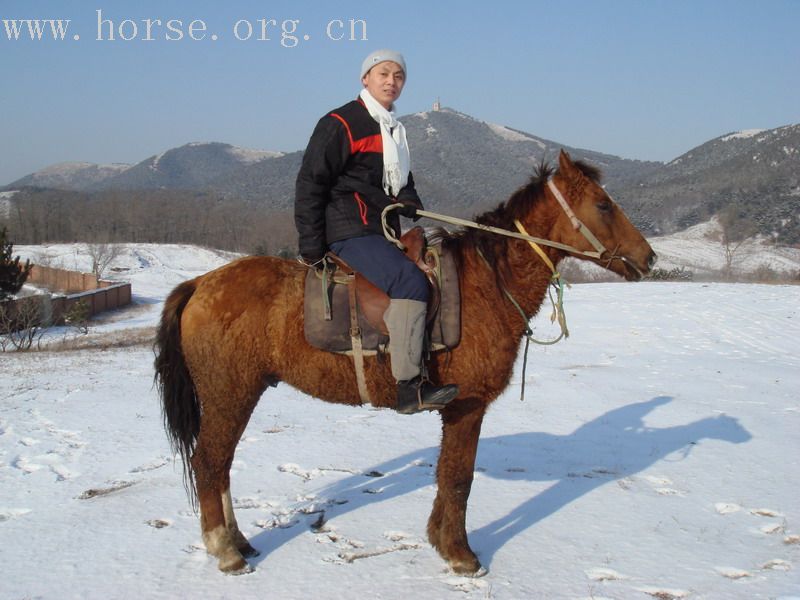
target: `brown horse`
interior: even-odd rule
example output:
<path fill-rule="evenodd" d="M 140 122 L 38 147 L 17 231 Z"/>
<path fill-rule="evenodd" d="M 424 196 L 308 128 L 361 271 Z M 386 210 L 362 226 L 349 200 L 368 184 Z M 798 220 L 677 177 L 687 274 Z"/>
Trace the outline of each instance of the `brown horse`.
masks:
<path fill-rule="evenodd" d="M 207 551 L 218 558 L 221 571 L 242 572 L 249 569 L 245 557 L 257 554 L 237 526 L 231 501 L 229 473 L 236 446 L 263 391 L 281 380 L 311 396 L 334 403 L 360 405 L 353 363 L 348 356 L 328 353 L 309 346 L 303 335 L 303 298 L 306 267 L 296 262 L 270 257 L 246 257 L 179 285 L 167 298 L 157 336 L 156 376 L 162 396 L 165 425 L 174 446 L 183 457 L 187 487 L 199 502 L 202 532 Z M 443 246 L 454 252 L 458 262 L 462 307 L 461 343 L 448 354 L 435 353 L 429 363 L 432 381 L 458 383 L 460 395 L 442 411 L 443 433 L 436 475 L 438 490 L 427 527 L 428 539 L 456 573 L 474 574 L 482 568 L 466 537 L 465 519 L 481 425 L 487 407 L 507 387 L 527 322 L 504 294 L 505 287 L 529 318 L 539 311 L 552 274 L 526 242 L 476 230 L 443 233 Z M 651 269 L 656 258 L 650 246 L 600 186 L 598 170 L 571 158 L 562 151 L 557 172 L 542 164 L 530 182 L 493 211 L 478 218 L 481 223 L 513 230 L 517 218 L 531 235 L 588 251 L 593 250 L 561 207 L 546 182 L 549 176 L 583 224 L 608 248 L 614 249 L 595 262 L 629 280 L 638 280 Z M 369 393 L 375 406 L 393 407 L 396 386 L 387 363 L 368 356 L 365 367 Z M 567 253 L 549 247 L 546 253 L 556 265 Z"/>

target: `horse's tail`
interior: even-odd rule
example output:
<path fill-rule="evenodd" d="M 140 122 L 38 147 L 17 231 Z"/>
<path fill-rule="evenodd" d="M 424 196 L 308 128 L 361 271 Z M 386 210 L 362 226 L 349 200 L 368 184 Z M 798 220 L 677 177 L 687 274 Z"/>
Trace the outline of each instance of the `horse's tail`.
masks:
<path fill-rule="evenodd" d="M 155 370 L 155 380 L 162 402 L 162 414 L 166 431 L 171 443 L 173 451 L 181 455 L 184 473 L 184 484 L 192 504 L 196 507 L 196 491 L 190 460 L 200 428 L 200 419 L 201 411 L 194 385 L 181 348 L 181 316 L 186 305 L 196 290 L 197 278 L 182 283 L 173 290 L 166 299 L 156 337 L 154 348 L 156 355 L 154 364 Z"/>

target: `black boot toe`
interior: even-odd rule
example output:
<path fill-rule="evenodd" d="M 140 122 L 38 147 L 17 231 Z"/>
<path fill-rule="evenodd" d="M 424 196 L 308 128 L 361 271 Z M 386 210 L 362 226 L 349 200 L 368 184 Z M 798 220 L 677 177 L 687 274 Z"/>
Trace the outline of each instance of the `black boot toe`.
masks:
<path fill-rule="evenodd" d="M 437 386 L 426 380 L 417 377 L 411 380 L 398 382 L 397 391 L 397 404 L 396 411 L 401 414 L 413 414 L 424 411 L 441 410 L 458 395 L 459 390 L 457 385 L 452 384 Z"/>

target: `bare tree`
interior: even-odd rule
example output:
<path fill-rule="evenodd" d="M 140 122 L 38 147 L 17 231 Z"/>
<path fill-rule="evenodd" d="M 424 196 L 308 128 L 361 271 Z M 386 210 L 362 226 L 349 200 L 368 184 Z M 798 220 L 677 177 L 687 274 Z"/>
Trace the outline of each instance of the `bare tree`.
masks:
<path fill-rule="evenodd" d="M 121 253 L 121 248 L 118 244 L 100 243 L 93 243 L 91 244 L 86 244 L 86 250 L 92 260 L 92 271 L 98 279 L 102 278 L 103 274 L 110 265 Z"/>
<path fill-rule="evenodd" d="M 30 350 L 34 344 L 38 345 L 45 331 L 43 323 L 40 299 L 35 297 L 26 297 L 0 303 L 0 351 L 4 352 L 8 349 L 14 349 L 20 351 Z"/>
<path fill-rule="evenodd" d="M 733 279 L 733 269 L 735 262 L 739 257 L 738 252 L 744 243 L 756 234 L 757 230 L 756 223 L 746 216 L 740 205 L 733 204 L 720 211 L 718 217 L 720 228 L 720 239 L 723 249 L 725 262 L 723 272 L 727 279 Z"/>

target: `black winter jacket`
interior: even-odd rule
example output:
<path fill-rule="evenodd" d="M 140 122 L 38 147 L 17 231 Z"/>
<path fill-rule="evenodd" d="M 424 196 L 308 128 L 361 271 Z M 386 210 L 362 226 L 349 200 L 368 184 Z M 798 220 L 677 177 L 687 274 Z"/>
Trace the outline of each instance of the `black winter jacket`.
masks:
<path fill-rule="evenodd" d="M 320 118 L 309 141 L 296 182 L 295 207 L 295 221 L 299 236 L 300 255 L 309 262 L 315 262 L 323 256 L 332 242 L 374 233 L 382 235 L 381 212 L 389 203 L 400 202 L 422 207 L 410 172 L 406 186 L 393 198 L 385 193 L 383 187 L 383 152 L 380 126 L 371 116 L 361 100 L 356 99 Z M 398 211 L 391 211 L 388 222 L 398 235 L 400 231 Z"/>

